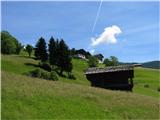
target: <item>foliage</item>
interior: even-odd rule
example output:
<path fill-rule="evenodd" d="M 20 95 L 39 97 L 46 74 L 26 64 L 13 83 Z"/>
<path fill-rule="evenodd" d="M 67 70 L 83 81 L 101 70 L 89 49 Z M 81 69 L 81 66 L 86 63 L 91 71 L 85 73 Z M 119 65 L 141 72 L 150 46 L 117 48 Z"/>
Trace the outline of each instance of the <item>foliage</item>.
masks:
<path fill-rule="evenodd" d="M 50 80 L 50 72 L 44 71 L 46 70 L 41 70 L 41 74 L 40 78 L 41 78 L 45 79 Z"/>
<path fill-rule="evenodd" d="M 21 51 L 24 47 L 21 43 L 17 41 L 16 44 L 16 54 L 20 54 Z"/>
<path fill-rule="evenodd" d="M 96 57 L 92 56 L 88 58 L 90 59 L 89 60 L 88 63 L 89 67 L 97 67 L 98 63 L 98 61 Z"/>
<path fill-rule="evenodd" d="M 149 69 L 138 67 L 137 66 L 134 70 L 134 74 L 133 83 L 134 81 L 133 93 L 131 94 L 141 94 L 144 96 L 150 96 L 156 99 L 159 98 L 159 93 L 157 90 L 157 89 L 159 86 L 159 76 L 160 72 L 159 70 Z M 24 51 L 23 55 L 21 51 L 20 55 L 22 56 L 13 55 L 1 55 L 1 69 L 2 71 L 6 71 L 9 73 L 14 73 L 16 77 L 16 75 L 23 75 L 23 74 L 36 69 L 38 67 L 34 66 L 32 66 L 38 64 L 38 61 L 35 60 L 27 57 L 27 58 L 25 57 L 29 55 L 25 52 Z M 84 72 L 88 67 L 87 61 L 82 60 L 78 59 L 72 59 L 72 63 L 74 67 L 73 68 L 72 72 L 76 78 L 76 80 L 69 80 L 68 77 L 63 77 L 59 76 L 59 78 L 60 82 L 69 83 L 79 84 L 85 86 L 90 86 L 90 82 L 87 79 L 84 73 Z M 57 69 L 60 69 L 55 66 L 52 67 L 53 71 Z M 145 88 L 144 85 L 147 84 L 149 85 L 149 88 Z M 25 65 L 25 63 L 30 63 L 32 64 L 34 65 L 30 65 Z M 23 58 L 22 55 L 24 56 Z"/>
<path fill-rule="evenodd" d="M 159 88 L 158 86 L 157 91 L 160 92 L 160 87 Z"/>
<path fill-rule="evenodd" d="M 19 41 L 8 32 L 6 31 L 2 31 L 1 34 L 1 52 L 4 54 L 19 54 L 21 49 L 22 49 L 22 46 L 20 42 L 19 44 Z"/>
<path fill-rule="evenodd" d="M 49 42 L 49 46 L 48 44 L 49 48 L 49 61 L 50 65 L 57 65 L 58 59 L 58 46 L 59 44 L 58 39 L 56 42 L 52 36 Z"/>
<path fill-rule="evenodd" d="M 80 54 L 85 55 L 86 58 L 88 58 L 92 55 L 91 54 L 83 49 L 80 49 L 75 51 L 76 54 Z"/>
<path fill-rule="evenodd" d="M 39 69 L 36 69 L 30 72 L 29 75 L 33 76 L 31 77 L 36 77 L 41 78 L 42 74 L 41 76 L 42 72 L 41 69 L 37 68 Z"/>
<path fill-rule="evenodd" d="M 26 46 L 26 50 L 28 53 L 30 58 L 33 48 L 32 45 L 27 44 Z"/>
<path fill-rule="evenodd" d="M 36 44 L 35 51 L 35 57 L 40 60 L 42 61 L 40 62 L 46 62 L 48 58 L 47 49 L 45 39 L 41 37 Z"/>
<path fill-rule="evenodd" d="M 16 47 L 15 43 L 11 40 L 7 38 L 3 40 L 1 40 L 1 52 L 4 54 L 11 54 L 15 53 Z"/>
<path fill-rule="evenodd" d="M 110 58 L 105 58 L 104 62 L 103 63 L 107 66 L 117 66 L 119 62 L 118 63 L 118 58 L 114 56 L 110 56 Z"/>
<path fill-rule="evenodd" d="M 76 53 L 76 49 L 74 48 L 73 47 L 70 51 L 71 56 L 74 56 Z"/>
<path fill-rule="evenodd" d="M 147 84 L 144 85 L 145 88 L 149 88 L 149 85 Z"/>
<path fill-rule="evenodd" d="M 52 65 L 51 67 L 51 71 L 55 71 L 57 74 L 59 70 L 59 67 L 55 65 Z"/>
<path fill-rule="evenodd" d="M 51 71 L 51 67 L 50 64 L 43 62 L 44 63 L 40 64 L 41 65 L 39 66 L 45 70 L 50 72 Z"/>
<path fill-rule="evenodd" d="M 50 75 L 50 79 L 53 80 L 58 80 L 58 76 L 56 72 L 55 71 L 51 71 Z"/>
<path fill-rule="evenodd" d="M 95 57 L 101 61 L 103 60 L 104 56 L 102 54 L 98 54 L 93 56 Z"/>
<path fill-rule="evenodd" d="M 68 73 L 68 78 L 71 79 L 76 80 L 76 78 L 73 73 Z"/>
<path fill-rule="evenodd" d="M 30 72 L 29 71 L 29 76 L 41 78 L 49 80 L 58 80 L 58 76 L 56 72 L 55 71 L 49 72 L 46 71 L 39 68 L 38 68 L 34 70 Z"/>
<path fill-rule="evenodd" d="M 68 47 L 65 43 L 63 39 L 59 42 L 59 43 L 57 51 L 58 53 L 57 60 L 58 58 L 57 63 L 57 65 L 60 69 L 60 75 L 64 74 L 63 73 L 63 71 L 65 71 L 70 72 L 72 69 L 72 65 L 71 60 L 72 60 L 70 56 L 70 52 Z"/>

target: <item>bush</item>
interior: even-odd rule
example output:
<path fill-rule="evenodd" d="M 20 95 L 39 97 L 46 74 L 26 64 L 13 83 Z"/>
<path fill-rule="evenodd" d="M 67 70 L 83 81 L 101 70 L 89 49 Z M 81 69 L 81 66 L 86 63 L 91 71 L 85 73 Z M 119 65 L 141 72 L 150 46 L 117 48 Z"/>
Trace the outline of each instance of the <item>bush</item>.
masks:
<path fill-rule="evenodd" d="M 43 78 L 43 79 L 52 80 L 58 80 L 58 76 L 56 72 L 55 71 L 49 72 L 43 70 L 38 68 L 39 69 L 36 69 L 28 73 L 30 74 L 27 75 L 34 77 Z"/>
<path fill-rule="evenodd" d="M 145 84 L 147 85 L 144 85 L 145 88 L 149 88 L 149 85 Z"/>
<path fill-rule="evenodd" d="M 58 68 L 60 67 L 55 66 L 57 65 L 52 65 L 51 71 L 55 71 L 57 74 L 60 69 Z"/>
<path fill-rule="evenodd" d="M 70 79 L 76 80 L 76 78 L 71 72 L 68 76 L 69 80 Z"/>
<path fill-rule="evenodd" d="M 58 76 L 56 72 L 54 71 L 53 70 L 50 74 L 50 80 L 58 80 Z"/>
<path fill-rule="evenodd" d="M 45 70 L 51 72 L 51 66 L 47 63 L 43 63 L 39 65 L 41 66 L 40 67 Z"/>
<path fill-rule="evenodd" d="M 45 79 L 50 80 L 50 73 L 46 71 L 43 70 L 41 73 L 41 78 Z"/>
<path fill-rule="evenodd" d="M 39 69 L 36 69 L 30 72 L 30 75 L 33 77 L 39 77 L 40 79 L 42 71 L 42 70 L 38 68 Z"/>
<path fill-rule="evenodd" d="M 158 86 L 157 91 L 160 92 L 160 87 L 159 88 Z"/>

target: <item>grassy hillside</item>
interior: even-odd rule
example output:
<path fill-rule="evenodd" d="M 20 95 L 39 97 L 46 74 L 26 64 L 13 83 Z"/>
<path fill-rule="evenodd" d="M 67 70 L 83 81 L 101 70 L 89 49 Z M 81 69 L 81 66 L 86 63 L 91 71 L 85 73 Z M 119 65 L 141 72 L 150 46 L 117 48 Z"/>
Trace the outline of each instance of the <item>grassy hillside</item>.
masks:
<path fill-rule="evenodd" d="M 143 68 L 135 68 L 135 72 L 134 85 L 135 83 L 134 90 L 132 90 L 136 93 L 143 94 L 149 96 L 151 96 L 159 98 L 160 96 L 160 92 L 158 92 L 158 88 L 160 88 L 160 70 L 151 69 Z M 144 87 L 147 86 L 149 87 Z"/>
<path fill-rule="evenodd" d="M 76 59 L 73 60 L 74 67 L 73 72 L 77 79 L 75 80 L 70 80 L 66 78 L 60 77 L 60 81 L 48 81 L 46 80 L 28 77 L 23 74 L 31 70 L 35 69 L 38 62 L 33 59 L 29 58 L 25 56 L 7 55 L 2 55 L 2 65 L 1 63 L 2 71 L 2 119 L 13 118 L 19 119 L 26 118 L 30 119 L 39 118 L 46 119 L 55 118 L 59 119 L 70 118 L 74 119 L 77 118 L 86 118 L 90 119 L 103 118 L 127 119 L 144 118 L 154 118 L 158 119 L 159 105 L 158 96 L 159 98 L 159 92 L 156 90 L 159 86 L 159 77 L 160 71 L 148 69 L 140 68 L 135 68 L 135 76 L 134 80 L 135 84 L 134 88 L 133 93 L 127 92 L 113 91 L 97 88 L 90 87 L 90 84 L 86 78 L 85 79 L 84 71 L 87 67 L 87 63 L 85 61 Z M 150 87 L 143 87 L 147 84 Z"/>
<path fill-rule="evenodd" d="M 160 70 L 149 69 L 143 68 L 135 68 L 134 79 L 134 83 L 135 83 L 134 87 L 133 92 L 149 96 L 157 97 L 157 98 L 159 97 L 159 93 L 157 90 L 160 86 L 159 82 L 160 78 Z M 38 64 L 38 62 L 33 59 L 30 58 L 28 58 L 24 52 L 21 55 L 23 56 L 11 55 L 2 55 L 2 66 L 1 64 L 2 70 L 15 73 L 18 74 L 23 74 L 27 72 L 35 69 Z M 62 77 L 60 77 L 60 81 L 63 81 L 69 83 L 74 83 L 86 85 L 90 85 L 90 83 L 86 78 L 84 74 L 84 70 L 88 67 L 86 61 L 78 59 L 73 59 L 73 72 L 77 79 L 75 80 L 70 80 L 66 78 Z M 150 87 L 145 87 L 143 86 L 147 85 Z"/>
<path fill-rule="evenodd" d="M 90 119 L 97 118 L 113 118 L 117 119 L 142 118 L 158 118 L 158 101 L 157 99 L 132 93 L 126 92 L 116 92 L 108 90 L 95 88 L 87 86 L 82 85 L 65 83 L 61 81 L 48 81 L 40 79 L 31 78 L 26 76 L 18 75 L 13 74 L 15 73 L 2 72 L 2 119 L 9 119 L 13 118 L 18 119 L 33 119 L 37 118 L 46 119 L 55 118 L 59 119 L 70 118 L 74 119 L 77 118 L 86 118 Z"/>

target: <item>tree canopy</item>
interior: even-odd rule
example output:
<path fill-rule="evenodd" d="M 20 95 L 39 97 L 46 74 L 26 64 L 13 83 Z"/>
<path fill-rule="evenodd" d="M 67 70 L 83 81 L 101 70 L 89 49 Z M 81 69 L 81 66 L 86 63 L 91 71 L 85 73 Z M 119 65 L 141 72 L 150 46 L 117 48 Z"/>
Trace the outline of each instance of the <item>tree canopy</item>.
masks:
<path fill-rule="evenodd" d="M 33 48 L 32 45 L 27 44 L 26 46 L 26 50 L 28 53 L 30 58 Z"/>
<path fill-rule="evenodd" d="M 68 72 L 71 72 L 72 68 L 71 58 L 70 53 L 70 51 L 68 47 L 62 38 L 60 42 L 59 41 L 59 46 L 57 52 L 58 50 L 58 63 L 57 64 L 59 68 L 60 66 L 60 74 L 62 74 L 64 70 Z"/>
<path fill-rule="evenodd" d="M 110 58 L 105 58 L 104 62 L 103 63 L 107 66 L 117 66 L 119 64 L 118 59 L 118 58 L 114 56 L 110 56 Z"/>
<path fill-rule="evenodd" d="M 98 63 L 98 59 L 96 57 L 92 56 L 90 56 L 89 59 L 88 63 L 89 67 L 97 67 Z"/>
<path fill-rule="evenodd" d="M 21 50 L 23 47 L 19 41 L 8 32 L 6 31 L 2 31 L 1 34 L 1 52 L 4 54 L 19 54 Z"/>
<path fill-rule="evenodd" d="M 44 62 L 47 61 L 48 57 L 47 48 L 46 44 L 45 39 L 41 37 L 36 44 L 35 51 L 35 57 L 40 60 L 42 61 L 40 62 Z"/>
<path fill-rule="evenodd" d="M 80 50 L 76 50 L 75 53 L 76 54 L 80 54 L 85 55 L 86 58 L 88 58 L 92 55 L 91 54 L 83 49 L 78 49 Z"/>
<path fill-rule="evenodd" d="M 103 60 L 104 56 L 101 54 L 97 54 L 93 56 L 95 57 L 101 61 Z"/>
<path fill-rule="evenodd" d="M 57 61 L 58 56 L 58 52 L 57 49 L 58 51 L 58 46 L 59 42 L 54 40 L 53 36 L 52 38 L 51 36 L 49 43 L 48 47 L 49 45 L 49 61 L 50 65 L 57 65 L 58 59 Z"/>

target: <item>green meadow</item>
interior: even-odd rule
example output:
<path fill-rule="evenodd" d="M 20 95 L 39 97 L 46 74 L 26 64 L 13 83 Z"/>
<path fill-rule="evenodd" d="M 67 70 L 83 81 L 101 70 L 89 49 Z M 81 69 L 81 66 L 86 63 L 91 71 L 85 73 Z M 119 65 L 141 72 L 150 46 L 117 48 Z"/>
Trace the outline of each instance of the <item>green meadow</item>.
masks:
<path fill-rule="evenodd" d="M 135 68 L 134 79 L 134 87 L 133 92 L 115 91 L 108 90 L 99 88 L 90 87 L 90 83 L 85 77 L 84 72 L 88 66 L 86 61 L 78 59 L 73 59 L 73 73 L 77 80 L 71 80 L 64 77 L 59 77 L 59 81 L 52 81 L 30 77 L 25 75 L 28 71 L 34 70 L 39 63 L 33 59 L 28 57 L 25 53 L 21 54 L 20 56 L 16 55 L 1 55 L 1 75 L 2 79 L 1 84 L 1 91 L 2 97 L 1 101 L 2 113 L 2 119 L 60 119 L 159 119 L 159 95 L 158 88 L 160 88 L 159 79 L 160 81 L 160 71 L 158 70 L 142 68 L 141 67 Z"/>

